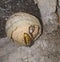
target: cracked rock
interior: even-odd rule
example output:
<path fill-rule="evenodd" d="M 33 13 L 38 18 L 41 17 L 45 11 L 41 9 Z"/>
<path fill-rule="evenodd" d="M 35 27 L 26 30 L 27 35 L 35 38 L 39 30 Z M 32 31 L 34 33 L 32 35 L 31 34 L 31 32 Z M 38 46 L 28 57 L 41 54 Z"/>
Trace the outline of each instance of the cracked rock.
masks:
<path fill-rule="evenodd" d="M 38 6 L 40 10 L 41 16 L 43 23 L 44 27 L 46 24 L 47 27 L 46 28 L 48 33 L 51 33 L 52 31 L 57 29 L 58 23 L 58 17 L 56 13 L 55 14 L 57 2 L 56 0 L 34 0 L 35 2 Z M 49 30 L 49 28 L 50 28 L 50 29 Z"/>
<path fill-rule="evenodd" d="M 60 7 L 60 0 L 58 0 L 58 4 Z"/>
<path fill-rule="evenodd" d="M 51 13 L 55 12 L 56 9 L 56 0 L 35 0 L 35 2 L 37 3 L 41 13 L 42 19 L 44 24 L 46 24 L 48 22 L 48 17 L 50 17 L 50 15 Z M 48 17 L 47 16 L 48 16 Z"/>

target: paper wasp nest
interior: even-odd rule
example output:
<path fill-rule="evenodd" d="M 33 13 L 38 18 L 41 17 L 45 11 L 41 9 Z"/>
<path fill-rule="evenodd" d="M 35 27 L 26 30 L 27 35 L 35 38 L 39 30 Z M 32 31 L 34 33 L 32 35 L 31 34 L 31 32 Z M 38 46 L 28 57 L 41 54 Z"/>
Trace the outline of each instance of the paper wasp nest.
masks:
<path fill-rule="evenodd" d="M 21 45 L 29 46 L 33 44 L 31 43 L 35 43 L 33 42 L 40 36 L 41 32 L 41 25 L 38 19 L 34 16 L 23 12 L 18 12 L 20 13 L 16 13 L 9 18 L 6 24 L 6 30 L 7 36 L 11 39 L 16 43 L 20 44 Z"/>

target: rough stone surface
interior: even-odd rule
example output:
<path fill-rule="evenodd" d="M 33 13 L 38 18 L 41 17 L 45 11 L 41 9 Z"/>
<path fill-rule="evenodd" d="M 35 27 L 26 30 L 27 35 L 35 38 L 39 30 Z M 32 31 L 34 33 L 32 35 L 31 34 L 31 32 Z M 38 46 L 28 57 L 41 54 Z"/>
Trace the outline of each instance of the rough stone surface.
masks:
<path fill-rule="evenodd" d="M 60 7 L 60 0 L 58 0 L 58 3 Z"/>
<path fill-rule="evenodd" d="M 60 26 L 60 7 L 58 7 L 57 10 L 57 14 L 59 18 L 58 23 Z"/>
<path fill-rule="evenodd" d="M 48 32 L 44 32 L 42 36 L 37 40 L 36 41 L 34 45 L 30 47 L 29 47 L 21 46 L 23 47 L 16 45 L 12 42 L 6 37 L 7 38 L 2 38 L 0 41 L 1 42 L 6 42 L 1 44 L 3 45 L 0 44 L 0 61 L 3 62 L 60 62 L 60 29 L 57 30 L 52 32 L 53 33 L 47 34 L 46 33 Z"/>
<path fill-rule="evenodd" d="M 56 0 L 37 0 L 35 2 L 37 1 L 37 3 L 41 13 L 42 19 L 44 23 L 49 23 L 47 22 L 49 17 L 50 17 L 50 14 L 55 12 L 56 8 Z"/>
<path fill-rule="evenodd" d="M 60 24 L 60 0 L 58 0 L 57 3 L 57 13 L 59 21 L 58 19 L 58 22 L 59 26 Z"/>
<path fill-rule="evenodd" d="M 52 30 L 56 30 L 58 25 L 58 17 L 56 13 L 55 14 L 56 10 L 57 0 L 34 0 L 35 2 L 38 6 L 40 10 L 41 16 L 43 23 L 43 25 L 47 25 L 49 27 L 45 27 L 49 30 L 47 30 L 48 33 L 54 31 Z M 50 30 L 48 29 L 51 28 Z"/>

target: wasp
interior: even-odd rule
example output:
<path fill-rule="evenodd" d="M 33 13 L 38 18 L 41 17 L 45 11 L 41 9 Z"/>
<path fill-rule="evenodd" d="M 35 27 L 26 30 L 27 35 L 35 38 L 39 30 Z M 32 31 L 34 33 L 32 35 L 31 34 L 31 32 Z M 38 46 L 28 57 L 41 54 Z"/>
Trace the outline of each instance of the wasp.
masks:
<path fill-rule="evenodd" d="M 39 33 L 39 29 L 40 29 L 38 25 L 31 25 L 29 28 L 29 33 L 34 40 L 36 38 L 37 39 Z"/>
<path fill-rule="evenodd" d="M 26 46 L 31 46 L 33 43 L 33 39 L 28 35 L 30 34 L 24 33 L 24 39 Z"/>
<path fill-rule="evenodd" d="M 24 39 L 26 46 L 30 46 L 35 42 L 33 41 L 38 34 L 39 33 L 39 29 L 38 25 L 32 26 L 32 24 L 29 28 L 29 35 L 28 33 L 24 33 Z"/>

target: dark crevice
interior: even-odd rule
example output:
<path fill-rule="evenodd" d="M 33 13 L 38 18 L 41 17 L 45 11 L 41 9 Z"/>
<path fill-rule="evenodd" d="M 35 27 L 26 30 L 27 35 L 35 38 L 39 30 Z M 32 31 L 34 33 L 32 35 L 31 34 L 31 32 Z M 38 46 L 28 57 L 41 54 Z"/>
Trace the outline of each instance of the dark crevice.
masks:
<path fill-rule="evenodd" d="M 57 11 L 58 6 L 59 8 L 59 2 L 60 1 L 56 0 L 56 9 L 55 14 Z"/>
<path fill-rule="evenodd" d="M 56 11 L 55 12 L 57 16 L 58 20 L 59 23 L 59 15 L 58 8 L 60 8 L 59 4 L 59 0 L 56 0 Z M 58 26 L 59 28 L 59 25 Z"/>

